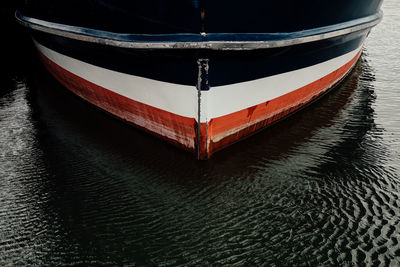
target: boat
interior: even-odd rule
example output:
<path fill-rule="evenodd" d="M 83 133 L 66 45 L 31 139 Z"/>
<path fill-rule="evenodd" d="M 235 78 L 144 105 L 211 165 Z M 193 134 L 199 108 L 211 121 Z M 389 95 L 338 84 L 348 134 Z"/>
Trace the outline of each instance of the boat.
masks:
<path fill-rule="evenodd" d="M 213 153 L 249 136 L 290 115 L 316 100 L 342 81 L 355 65 L 362 52 L 363 44 L 369 33 L 382 19 L 381 0 L 338 0 L 332 1 L 310 0 L 253 1 L 223 0 L 176 0 L 172 1 L 154 0 L 142 1 L 102 0 L 76 0 L 64 1 L 39 0 L 25 1 L 25 5 L 15 12 L 17 20 L 31 30 L 34 44 L 45 67 L 64 86 L 85 100 L 120 119 L 193 153 L 199 159 L 208 159 Z"/>

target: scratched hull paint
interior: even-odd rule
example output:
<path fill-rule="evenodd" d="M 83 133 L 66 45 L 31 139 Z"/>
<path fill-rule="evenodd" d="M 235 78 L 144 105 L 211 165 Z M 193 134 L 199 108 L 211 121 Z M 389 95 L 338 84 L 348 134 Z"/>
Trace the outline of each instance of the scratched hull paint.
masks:
<path fill-rule="evenodd" d="M 351 70 L 361 53 L 361 47 L 343 56 L 307 68 L 262 79 L 243 83 L 210 88 L 206 91 L 202 91 L 198 101 L 197 95 L 198 91 L 195 86 L 173 85 L 175 90 L 165 90 L 166 83 L 145 79 L 140 82 L 136 80 L 124 80 L 131 76 L 97 68 L 88 64 L 83 67 L 84 71 L 80 70 L 81 65 L 85 63 L 70 59 L 35 42 L 44 64 L 57 80 L 76 94 L 91 103 L 123 120 L 194 153 L 199 153 L 199 159 L 207 159 L 215 152 L 293 113 L 317 98 L 335 85 Z M 230 102 L 219 105 L 225 96 Z M 251 96 L 246 101 L 243 97 L 250 92 Z M 200 128 L 197 120 L 200 107 Z M 279 84 L 279 88 L 271 88 L 271 84 L 275 86 Z M 109 82 L 98 81 L 99 77 Z M 122 89 L 129 86 L 133 88 Z M 135 94 L 129 93 L 135 90 Z M 259 102 L 255 105 L 250 104 Z"/>
<path fill-rule="evenodd" d="M 121 91 L 117 92 L 113 91 L 112 89 L 103 87 L 93 82 L 87 77 L 83 78 L 77 75 L 78 70 L 73 68 L 81 64 L 75 60 L 75 65 L 66 66 L 67 58 L 36 43 L 35 43 L 39 51 L 40 57 L 45 66 L 48 70 L 57 80 L 74 93 L 98 107 L 125 121 L 133 124 L 141 128 L 176 144 L 190 151 L 195 151 L 195 140 L 196 134 L 195 130 L 196 124 L 195 118 L 182 116 L 176 114 L 176 106 L 169 106 L 169 108 L 164 105 L 163 109 L 155 107 L 154 101 L 151 105 L 144 103 L 145 92 L 141 93 L 144 97 L 136 97 L 131 95 L 125 96 Z M 118 84 L 124 83 L 120 76 L 114 77 L 116 73 L 106 73 L 105 79 L 113 79 Z M 161 93 L 166 85 L 162 84 L 157 93 Z M 142 84 L 143 86 L 151 89 L 152 84 Z M 91 71 L 100 71 L 97 69 L 85 69 L 84 72 Z M 151 101 L 159 99 L 151 96 L 147 100 Z M 169 98 L 163 98 L 164 104 L 168 104 Z M 175 114 L 166 110 L 175 108 Z M 100 75 L 98 73 L 94 73 L 94 76 Z M 139 98 L 142 102 L 138 102 Z"/>
<path fill-rule="evenodd" d="M 204 148 L 201 152 L 204 158 L 223 148 L 272 124 L 286 117 L 304 107 L 331 89 L 341 81 L 350 71 L 354 66 L 360 56 L 361 52 L 359 49 L 357 53 L 349 62 L 325 76 L 309 84 L 278 97 L 248 108 L 240 110 L 236 112 L 219 117 L 213 118 L 209 121 L 201 124 L 202 134 L 205 138 L 202 139 L 203 144 L 200 146 Z"/>

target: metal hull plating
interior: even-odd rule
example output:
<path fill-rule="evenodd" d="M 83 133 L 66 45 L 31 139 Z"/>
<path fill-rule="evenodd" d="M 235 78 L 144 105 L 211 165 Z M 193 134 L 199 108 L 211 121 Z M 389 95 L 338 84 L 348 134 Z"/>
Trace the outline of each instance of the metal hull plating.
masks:
<path fill-rule="evenodd" d="M 175 24 L 172 19 L 163 26 L 171 28 L 160 33 L 151 30 L 150 23 L 146 23 L 150 35 L 139 35 L 133 27 L 130 35 L 106 32 L 101 29 L 87 29 L 85 22 L 78 27 L 58 24 L 66 20 L 61 17 L 49 22 L 16 14 L 22 24 L 33 29 L 34 42 L 45 66 L 60 83 L 87 101 L 123 120 L 196 154 L 199 159 L 207 159 L 215 152 L 262 129 L 304 107 L 332 88 L 345 77 L 355 64 L 362 51 L 363 43 L 371 28 L 379 22 L 381 15 L 378 11 L 381 1 L 370 0 L 369 8 L 361 8 L 359 16 L 355 15 L 346 23 L 344 13 L 338 15 L 331 26 L 329 19 L 303 22 L 314 27 L 304 31 L 290 32 L 295 28 L 287 26 L 285 33 L 255 33 L 251 30 L 237 34 L 232 33 L 236 28 L 222 25 L 207 26 L 211 29 L 226 29 L 225 33 L 169 32 Z M 212 14 L 212 9 L 205 0 L 199 8 L 203 20 L 205 10 Z M 199 32 L 203 30 L 205 25 L 193 23 L 188 28 L 199 27 Z M 116 27 L 117 18 L 108 27 Z M 354 6 L 348 4 L 347 11 Z M 280 24 L 276 30 L 285 25 Z M 46 16 L 39 12 L 38 16 Z"/>

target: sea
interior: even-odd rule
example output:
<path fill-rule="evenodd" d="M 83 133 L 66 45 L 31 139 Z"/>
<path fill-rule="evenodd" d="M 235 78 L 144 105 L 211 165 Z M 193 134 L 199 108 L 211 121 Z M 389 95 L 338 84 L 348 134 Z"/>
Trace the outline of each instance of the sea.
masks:
<path fill-rule="evenodd" d="M 2 71 L 0 75 L 0 266 L 286 266 L 400 266 L 400 0 L 385 0 L 383 5 L 384 19 L 368 36 L 360 61 L 343 83 L 317 102 L 287 119 L 217 153 L 209 161 L 197 161 L 193 156 L 105 114 L 77 97 L 61 86 L 44 68 L 38 60 L 28 32 L 15 24 L 12 17 L 3 18 L 10 33 L 2 35 Z M 1 15 L 8 14 L 10 10 L 3 9 Z"/>

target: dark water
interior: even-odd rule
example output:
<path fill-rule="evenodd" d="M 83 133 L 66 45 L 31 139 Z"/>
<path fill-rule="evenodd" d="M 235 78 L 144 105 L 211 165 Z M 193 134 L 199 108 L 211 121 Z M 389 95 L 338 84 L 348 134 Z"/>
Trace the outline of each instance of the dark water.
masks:
<path fill-rule="evenodd" d="M 18 56 L 4 54 L 8 67 L 1 77 L 0 88 L 0 265 L 84 265 L 169 266 L 226 265 L 268 266 L 365 265 L 400 266 L 400 50 L 398 46 L 400 39 L 400 1 L 386 0 L 383 7 L 385 14 L 383 22 L 371 33 L 356 69 L 341 86 L 307 109 L 257 135 L 216 154 L 208 162 L 198 162 L 192 156 L 105 115 L 62 88 L 43 68 L 34 56 L 28 39 L 18 36 L 8 47 L 9 51 L 18 49 Z"/>

